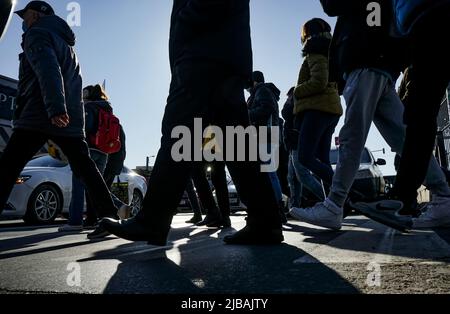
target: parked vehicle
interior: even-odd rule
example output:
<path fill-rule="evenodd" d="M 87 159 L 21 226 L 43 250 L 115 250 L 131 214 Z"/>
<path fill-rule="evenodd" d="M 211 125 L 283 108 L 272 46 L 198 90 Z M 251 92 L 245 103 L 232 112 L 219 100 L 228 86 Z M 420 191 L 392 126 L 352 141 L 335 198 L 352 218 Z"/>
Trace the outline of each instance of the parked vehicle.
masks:
<path fill-rule="evenodd" d="M 51 223 L 57 218 L 59 214 L 68 214 L 69 207 L 71 199 L 72 181 L 72 172 L 69 165 L 47 155 L 33 159 L 28 163 L 17 180 L 6 207 L 1 217 L 22 218 L 26 222 L 31 224 L 46 224 Z M 126 202 L 131 203 L 133 215 L 135 214 L 142 208 L 142 202 L 147 190 L 147 184 L 144 178 L 124 166 L 123 172 L 116 179 L 113 189 L 118 194 L 117 196 Z"/>
<path fill-rule="evenodd" d="M 382 159 L 375 159 L 373 155 L 369 149 L 365 148 L 362 154 L 360 167 L 356 177 L 355 182 L 352 188 L 364 196 L 359 199 L 352 199 L 355 201 L 371 201 L 375 200 L 380 196 L 386 193 L 386 183 L 382 172 L 380 166 L 386 166 L 386 160 Z M 338 160 L 338 156 L 339 154 L 338 149 L 332 149 L 330 153 L 330 160 L 334 168 L 336 167 Z"/>

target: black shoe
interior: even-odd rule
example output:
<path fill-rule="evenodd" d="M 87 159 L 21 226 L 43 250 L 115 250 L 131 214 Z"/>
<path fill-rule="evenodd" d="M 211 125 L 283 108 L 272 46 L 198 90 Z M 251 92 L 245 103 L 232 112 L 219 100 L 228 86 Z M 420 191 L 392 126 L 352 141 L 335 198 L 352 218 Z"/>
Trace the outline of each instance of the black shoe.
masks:
<path fill-rule="evenodd" d="M 112 234 L 120 238 L 131 241 L 144 241 L 151 245 L 160 246 L 167 246 L 167 239 L 161 236 L 157 236 L 149 231 L 148 227 L 144 226 L 141 222 L 137 221 L 135 217 L 124 221 L 120 221 L 109 218 L 104 218 L 100 223 L 101 226 Z"/>
<path fill-rule="evenodd" d="M 202 216 L 194 216 L 193 218 L 185 222 L 188 224 L 194 224 L 194 225 L 200 222 L 202 222 L 203 219 Z"/>
<path fill-rule="evenodd" d="M 98 226 L 93 232 L 87 235 L 87 238 L 90 240 L 96 240 L 103 239 L 107 237 L 111 234 L 101 226 Z"/>
<path fill-rule="evenodd" d="M 95 230 L 98 226 L 98 221 L 96 220 L 91 220 L 86 219 L 83 223 L 83 229 L 86 230 Z"/>
<path fill-rule="evenodd" d="M 232 226 L 231 220 L 230 217 L 226 217 L 222 219 L 222 227 L 225 228 L 231 228 Z"/>
<path fill-rule="evenodd" d="M 206 226 L 210 227 L 211 225 L 211 228 L 221 224 L 222 223 L 222 219 L 219 215 L 219 217 L 215 216 L 209 216 L 207 215 L 205 219 L 202 221 L 196 224 L 196 226 L 203 227 L 201 226 Z"/>
<path fill-rule="evenodd" d="M 284 241 L 284 237 L 281 229 L 256 230 L 251 228 L 248 226 L 240 231 L 232 235 L 225 237 L 224 240 L 225 243 L 231 245 L 275 245 L 280 244 Z"/>

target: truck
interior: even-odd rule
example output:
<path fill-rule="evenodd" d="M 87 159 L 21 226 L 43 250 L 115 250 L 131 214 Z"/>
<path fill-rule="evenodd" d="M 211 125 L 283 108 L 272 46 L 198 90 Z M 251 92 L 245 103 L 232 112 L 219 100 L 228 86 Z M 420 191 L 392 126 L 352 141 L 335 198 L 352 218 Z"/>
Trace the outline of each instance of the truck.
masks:
<path fill-rule="evenodd" d="M 17 80 L 4 76 L 0 75 L 0 154 L 2 154 L 10 138 L 12 131 L 12 125 L 13 113 L 16 101 L 18 82 Z"/>

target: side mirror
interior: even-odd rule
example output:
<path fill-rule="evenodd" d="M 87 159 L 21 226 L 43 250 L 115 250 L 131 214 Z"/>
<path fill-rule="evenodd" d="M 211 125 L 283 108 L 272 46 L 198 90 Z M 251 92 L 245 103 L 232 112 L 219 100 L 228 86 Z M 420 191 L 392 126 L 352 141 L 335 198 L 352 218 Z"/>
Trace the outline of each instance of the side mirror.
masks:
<path fill-rule="evenodd" d="M 385 159 L 379 159 L 376 161 L 376 165 L 380 166 L 384 166 L 388 164 L 387 163 Z"/>
<path fill-rule="evenodd" d="M 11 19 L 14 10 L 15 1 L 11 0 L 0 0 L 0 41 L 6 31 L 8 27 L 8 25 Z"/>

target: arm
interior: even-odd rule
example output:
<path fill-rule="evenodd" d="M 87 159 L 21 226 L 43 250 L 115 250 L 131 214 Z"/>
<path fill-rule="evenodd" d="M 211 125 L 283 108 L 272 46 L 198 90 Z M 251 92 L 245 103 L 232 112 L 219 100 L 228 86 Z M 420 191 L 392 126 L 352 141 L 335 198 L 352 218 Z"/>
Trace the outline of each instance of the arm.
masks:
<path fill-rule="evenodd" d="M 348 14 L 358 9 L 362 8 L 365 2 L 361 0 L 320 0 L 321 3 L 325 13 L 329 16 L 332 17 L 340 16 Z"/>
<path fill-rule="evenodd" d="M 184 22 L 193 26 L 204 26 L 212 23 L 216 21 L 223 20 L 226 16 L 230 14 L 235 5 L 235 0 L 190 0 L 178 13 L 179 19 Z"/>
<path fill-rule="evenodd" d="M 273 98 L 270 92 L 264 87 L 261 87 L 257 92 L 255 96 L 255 100 L 256 106 L 249 109 L 249 115 L 250 119 L 254 124 L 259 122 L 263 124 L 267 123 L 272 115 L 274 110 L 273 102 Z"/>
<path fill-rule="evenodd" d="M 311 76 L 309 80 L 299 85 L 295 89 L 294 94 L 297 99 L 305 98 L 314 95 L 318 94 L 324 91 L 328 85 L 329 81 L 329 71 L 328 60 L 326 57 L 319 55 L 310 55 L 307 59 L 308 64 L 310 69 Z"/>
<path fill-rule="evenodd" d="M 24 52 L 39 82 L 42 96 L 49 119 L 67 114 L 63 79 L 60 66 L 52 44 L 48 35 L 44 30 L 36 29 L 30 29 L 26 37 L 24 43 Z"/>

